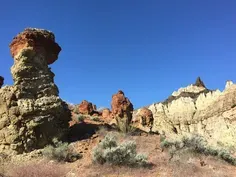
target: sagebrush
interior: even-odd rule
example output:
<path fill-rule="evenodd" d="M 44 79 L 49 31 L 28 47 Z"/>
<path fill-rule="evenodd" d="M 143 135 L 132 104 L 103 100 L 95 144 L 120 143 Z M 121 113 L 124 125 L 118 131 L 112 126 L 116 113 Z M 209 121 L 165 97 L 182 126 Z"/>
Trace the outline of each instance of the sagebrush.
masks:
<path fill-rule="evenodd" d="M 56 160 L 59 161 L 64 161 L 71 162 L 75 161 L 83 156 L 79 155 L 81 154 L 76 153 L 71 149 L 69 148 L 69 144 L 65 142 L 58 141 L 57 139 L 53 139 L 53 145 L 50 145 L 46 146 L 42 152 L 44 156 L 50 159 Z"/>
<path fill-rule="evenodd" d="M 82 122 L 83 122 L 86 117 L 84 115 L 80 114 L 78 115 L 77 116 L 77 121 Z"/>
<path fill-rule="evenodd" d="M 139 166 L 144 166 L 148 164 L 147 160 L 147 156 L 143 154 L 138 154 L 136 150 L 136 143 L 133 141 L 126 141 L 118 145 L 117 141 L 117 137 L 114 134 L 110 133 L 105 136 L 105 137 L 93 150 L 92 157 L 94 162 L 101 164 L 107 163 L 113 165 L 118 165 Z"/>
<path fill-rule="evenodd" d="M 209 155 L 214 156 L 216 156 L 233 165 L 236 165 L 236 158 L 232 156 L 230 152 L 225 149 L 219 148 L 214 148 L 210 146 L 206 140 L 202 136 L 198 135 L 193 135 L 190 137 L 185 137 L 185 136 L 179 141 L 169 141 L 166 139 L 165 138 L 161 138 L 161 148 L 168 148 L 171 156 L 171 159 L 175 153 L 180 150 L 186 149 L 191 151 L 197 153 L 203 154 L 207 156 Z"/>

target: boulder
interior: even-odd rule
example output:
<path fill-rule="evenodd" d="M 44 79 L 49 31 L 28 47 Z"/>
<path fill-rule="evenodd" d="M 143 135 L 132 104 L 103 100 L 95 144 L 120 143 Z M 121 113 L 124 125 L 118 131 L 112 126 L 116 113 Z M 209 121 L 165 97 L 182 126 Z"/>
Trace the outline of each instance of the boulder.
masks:
<path fill-rule="evenodd" d="M 75 112 L 76 112 L 80 114 L 92 115 L 96 110 L 96 108 L 95 110 L 96 106 L 92 104 L 92 103 L 85 100 L 83 100 L 78 106 L 77 104 L 75 108 Z"/>
<path fill-rule="evenodd" d="M 133 117 L 132 122 L 134 126 L 146 132 L 150 132 L 152 128 L 153 124 L 153 115 L 152 111 L 145 107 L 138 109 L 138 111 L 136 111 L 133 115 Z"/>
<path fill-rule="evenodd" d="M 108 108 L 104 108 L 102 111 L 102 118 L 107 119 L 113 118 L 112 117 L 112 116 L 111 112 Z"/>

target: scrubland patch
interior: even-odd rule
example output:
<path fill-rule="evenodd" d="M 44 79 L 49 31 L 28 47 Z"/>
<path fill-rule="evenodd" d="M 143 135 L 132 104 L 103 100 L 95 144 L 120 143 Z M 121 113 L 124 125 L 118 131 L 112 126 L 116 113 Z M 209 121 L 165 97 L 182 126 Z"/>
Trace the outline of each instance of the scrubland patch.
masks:
<path fill-rule="evenodd" d="M 92 156 L 93 162 L 101 164 L 103 164 L 107 163 L 113 165 L 126 166 L 124 165 L 131 166 L 144 166 L 148 165 L 147 156 L 143 154 L 138 154 L 136 149 L 137 147 L 135 141 L 125 141 L 118 144 L 117 139 L 117 138 L 114 134 L 110 133 L 105 136 L 105 138 L 93 149 Z"/>

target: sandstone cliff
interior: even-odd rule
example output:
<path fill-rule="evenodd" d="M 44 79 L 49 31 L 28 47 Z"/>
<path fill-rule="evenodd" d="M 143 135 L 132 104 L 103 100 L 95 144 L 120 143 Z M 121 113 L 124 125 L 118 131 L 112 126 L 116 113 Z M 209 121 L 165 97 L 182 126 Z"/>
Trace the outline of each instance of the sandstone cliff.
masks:
<path fill-rule="evenodd" d="M 154 123 L 151 131 L 162 133 L 171 136 L 177 135 L 198 134 L 202 135 L 206 138 L 213 143 L 218 143 L 227 146 L 236 145 L 236 84 L 233 84 L 232 81 L 228 81 L 226 85 L 225 90 L 222 92 L 218 90 L 213 91 L 206 88 L 204 84 L 196 85 L 191 85 L 187 87 L 182 88 L 175 92 L 164 102 L 150 105 L 148 108 L 152 111 L 154 119 Z"/>
<path fill-rule="evenodd" d="M 20 153 L 42 147 L 51 142 L 54 137 L 61 139 L 65 138 L 67 129 L 69 124 L 70 114 L 66 104 L 58 96 L 59 92 L 57 87 L 54 82 L 54 75 L 48 65 L 56 61 L 61 50 L 60 46 L 55 41 L 55 37 L 53 33 L 45 30 L 28 28 L 14 38 L 10 46 L 11 53 L 14 59 L 14 64 L 11 69 L 14 82 L 14 86 L 6 86 L 0 89 L 0 151 L 11 151 Z"/>

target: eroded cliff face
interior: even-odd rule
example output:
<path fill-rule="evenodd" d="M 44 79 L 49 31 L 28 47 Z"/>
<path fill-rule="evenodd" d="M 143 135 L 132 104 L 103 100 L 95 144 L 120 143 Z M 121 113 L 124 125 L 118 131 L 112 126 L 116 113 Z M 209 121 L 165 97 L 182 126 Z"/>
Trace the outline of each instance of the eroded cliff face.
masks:
<path fill-rule="evenodd" d="M 70 113 L 65 102 L 64 102 L 58 97 L 59 92 L 57 87 L 54 82 L 54 74 L 48 66 L 50 64 L 57 60 L 59 53 L 61 49 L 55 41 L 55 37 L 53 33 L 45 30 L 28 28 L 26 29 L 15 37 L 10 45 L 11 53 L 14 59 L 14 64 L 11 69 L 14 82 L 14 86 L 6 86 L 0 89 L 0 151 L 15 152 L 21 153 L 25 151 L 30 151 L 36 148 L 40 148 L 51 142 L 53 138 L 63 139 L 66 138 L 66 134 L 69 126 Z"/>
<path fill-rule="evenodd" d="M 218 90 L 213 91 L 209 90 L 204 87 L 200 86 L 191 85 L 185 88 L 180 89 L 172 94 L 172 99 L 164 102 L 151 105 L 148 108 L 152 111 L 154 119 L 154 123 L 151 131 L 162 133 L 171 136 L 177 135 L 198 134 L 202 135 L 206 138 L 213 143 L 220 143 L 226 146 L 236 145 L 236 84 L 233 84 L 232 81 L 228 81 L 226 84 L 225 90 L 222 92 Z"/>

